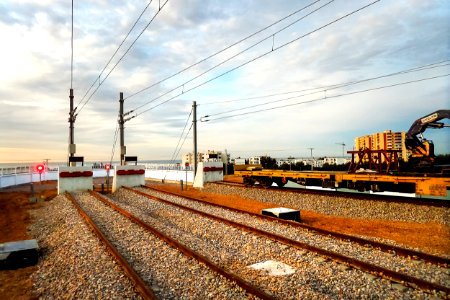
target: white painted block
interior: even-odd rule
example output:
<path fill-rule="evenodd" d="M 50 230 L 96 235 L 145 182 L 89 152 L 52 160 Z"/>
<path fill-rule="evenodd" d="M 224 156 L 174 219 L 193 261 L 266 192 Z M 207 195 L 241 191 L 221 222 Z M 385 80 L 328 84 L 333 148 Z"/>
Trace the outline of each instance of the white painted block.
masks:
<path fill-rule="evenodd" d="M 284 263 L 272 260 L 267 261 L 258 263 L 248 266 L 248 268 L 251 268 L 257 270 L 261 270 L 265 271 L 268 275 L 275 276 L 282 276 L 289 275 L 295 273 L 296 269 Z"/>
<path fill-rule="evenodd" d="M 145 165 L 125 165 L 123 166 L 114 166 L 114 176 L 113 181 L 112 192 L 114 192 L 118 189 L 123 186 L 130 187 L 134 187 L 138 186 L 145 185 Z"/>
<path fill-rule="evenodd" d="M 59 167 L 58 172 L 58 194 L 61 194 L 65 192 L 71 192 L 91 190 L 93 189 L 93 176 L 92 167 Z"/>

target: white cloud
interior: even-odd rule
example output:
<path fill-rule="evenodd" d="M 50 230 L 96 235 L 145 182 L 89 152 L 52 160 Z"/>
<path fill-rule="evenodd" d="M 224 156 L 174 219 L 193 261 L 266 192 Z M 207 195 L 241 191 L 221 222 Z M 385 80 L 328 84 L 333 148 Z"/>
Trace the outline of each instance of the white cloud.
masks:
<path fill-rule="evenodd" d="M 438 0 L 380 2 L 357 14 L 306 37 L 138 116 L 126 123 L 126 144 L 130 154 L 135 153 L 142 159 L 162 159 L 171 157 L 194 100 L 199 104 L 198 116 L 217 113 L 284 97 L 250 100 L 217 105 L 201 105 L 210 102 L 298 90 L 372 77 L 443 60 L 450 58 L 450 7 Z M 0 50 L 0 102 L 3 106 L 0 121 L 0 150 L 3 160 L 41 160 L 42 153 L 46 153 L 56 160 L 65 160 L 68 134 L 68 95 L 70 84 L 70 8 L 65 1 L 7 1 L 0 5 L 0 34 L 4 42 Z M 119 91 L 126 97 L 222 49 L 306 4 L 288 0 L 244 2 L 232 1 L 179 1 L 171 0 L 79 114 L 74 128 L 78 154 L 89 160 L 108 160 L 110 155 L 117 121 Z M 267 154 L 277 156 L 309 156 L 309 147 L 314 147 L 317 155 L 337 155 L 343 150 L 335 143 L 344 141 L 351 150 L 354 137 L 388 129 L 407 130 L 414 120 L 435 110 L 449 107 L 450 88 L 447 77 L 420 83 L 295 106 L 207 123 L 199 122 L 199 149 L 226 149 L 233 154 Z M 146 4 L 137 1 L 92 1 L 75 3 L 74 34 L 74 75 L 75 105 L 81 100 Z M 190 83 L 143 107 L 138 113 L 213 78 L 270 50 L 302 35 L 366 3 L 337 1 L 290 28 Z M 126 111 L 142 105 L 179 86 L 299 17 L 300 13 L 271 29 L 124 102 Z M 345 90 L 333 91 L 278 103 L 271 106 L 300 102 L 317 97 L 449 73 L 449 66 L 405 76 L 383 80 Z M 154 1 L 128 40 L 102 76 L 102 80 L 157 10 L 159 3 Z M 449 132 L 445 129 L 429 134 L 438 139 Z M 448 152 L 444 145 L 436 144 L 437 152 Z M 44 137 L 48 142 L 34 143 L 37 135 Z M 187 140 L 184 149 L 188 152 L 193 141 Z"/>

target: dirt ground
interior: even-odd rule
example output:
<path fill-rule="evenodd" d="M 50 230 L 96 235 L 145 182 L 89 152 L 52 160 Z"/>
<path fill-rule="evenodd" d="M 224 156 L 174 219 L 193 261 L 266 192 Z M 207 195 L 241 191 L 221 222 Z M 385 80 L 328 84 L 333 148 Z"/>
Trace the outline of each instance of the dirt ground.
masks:
<path fill-rule="evenodd" d="M 418 248 L 426 252 L 445 254 L 450 253 L 450 228 L 437 224 L 421 224 L 405 222 L 394 222 L 379 220 L 357 220 L 330 216 L 302 210 L 301 214 L 302 222 L 313 226 L 344 233 L 378 237 L 394 240 L 401 244 Z M 30 203 L 30 185 L 25 185 L 8 188 L 0 189 L 0 243 L 19 240 L 31 239 L 26 228 L 32 221 L 29 215 L 29 211 L 42 205 L 51 205 L 51 199 L 57 195 L 56 182 L 44 182 L 34 185 L 35 196 L 40 200 L 36 203 Z M 0 270 L 0 299 L 35 299 L 32 293 L 32 282 L 30 277 L 37 268 L 34 266 L 13 270 Z M 181 191 L 179 184 L 158 184 L 152 183 L 151 185 L 156 188 L 195 197 L 211 202 L 238 208 L 258 213 L 261 209 L 276 206 L 254 200 L 243 199 L 238 195 L 222 195 L 205 193 L 191 187 L 187 190 Z M 237 179 L 228 177 L 230 181 L 240 181 Z"/>
<path fill-rule="evenodd" d="M 5 188 L 0 190 L 0 243 L 22 240 L 31 239 L 33 238 L 28 234 L 27 227 L 32 221 L 28 212 L 29 210 L 44 204 L 44 202 L 49 200 L 56 196 L 56 182 L 42 182 L 42 184 L 34 184 L 35 197 L 40 200 L 35 203 L 30 203 L 31 190 L 30 185 L 23 185 L 12 188 Z M 0 299 L 37 299 L 32 294 L 32 282 L 30 277 L 36 269 L 35 265 L 14 270 L 0 270 Z"/>

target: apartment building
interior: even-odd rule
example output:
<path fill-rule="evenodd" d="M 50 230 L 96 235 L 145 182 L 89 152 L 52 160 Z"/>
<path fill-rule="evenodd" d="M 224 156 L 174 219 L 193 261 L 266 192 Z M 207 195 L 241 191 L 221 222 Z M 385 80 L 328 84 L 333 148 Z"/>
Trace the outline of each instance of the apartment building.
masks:
<path fill-rule="evenodd" d="M 394 132 L 391 130 L 387 130 L 385 131 L 376 133 L 369 135 L 359 137 L 355 138 L 355 150 L 363 149 L 378 150 L 401 150 L 398 155 L 399 159 L 402 159 L 407 162 L 409 153 L 405 145 L 406 132 Z"/>
<path fill-rule="evenodd" d="M 227 154 L 220 151 L 209 150 L 205 153 L 198 152 L 197 155 L 197 160 L 198 162 L 211 161 L 221 161 L 225 163 L 227 163 L 229 159 L 229 157 Z M 182 157 L 182 165 L 186 165 L 187 162 L 190 166 L 194 164 L 194 154 L 192 153 L 184 153 Z"/>

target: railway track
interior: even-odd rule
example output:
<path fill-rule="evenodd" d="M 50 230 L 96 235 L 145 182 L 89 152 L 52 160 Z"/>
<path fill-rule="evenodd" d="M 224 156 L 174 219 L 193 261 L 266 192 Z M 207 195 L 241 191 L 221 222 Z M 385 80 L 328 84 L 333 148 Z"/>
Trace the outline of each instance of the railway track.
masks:
<path fill-rule="evenodd" d="M 296 251 L 302 251 L 307 250 L 334 262 L 338 261 L 340 265 L 351 266 L 357 269 L 364 270 L 366 275 L 372 276 L 376 276 L 393 281 L 400 282 L 406 286 L 427 290 L 428 292 L 439 291 L 446 295 L 449 293 L 447 268 L 434 265 L 432 267 L 425 262 L 417 261 L 413 263 L 415 270 L 410 270 L 411 266 L 410 259 L 399 258 L 398 256 L 384 253 L 384 254 L 377 253 L 376 256 L 381 256 L 385 263 L 370 263 L 367 261 L 376 261 L 373 256 L 378 250 L 372 248 L 368 249 L 364 246 L 357 248 L 354 244 L 344 243 L 338 247 L 344 247 L 344 250 L 337 251 L 301 242 L 297 239 L 290 236 L 288 230 L 284 230 L 282 235 L 278 234 L 239 222 L 231 221 L 229 218 L 219 217 L 221 208 L 214 208 L 213 214 L 172 202 L 179 202 L 180 197 L 178 200 L 171 199 L 169 204 L 162 196 L 148 195 L 151 191 L 145 190 L 133 190 L 133 192 L 138 194 L 143 197 L 157 201 L 162 204 L 159 211 L 173 211 L 166 206 L 169 205 L 177 208 L 178 214 L 184 214 L 183 218 L 195 218 L 192 216 L 197 215 L 249 232 L 254 235 L 260 236 L 266 239 L 270 239 L 278 244 L 287 245 Z M 297 236 L 302 234 L 296 229 L 292 236 Z M 355 256 L 361 256 L 360 253 L 364 253 L 365 258 L 355 258 Z M 138 200 L 134 197 L 138 201 L 145 204 L 147 200 Z M 172 215 L 171 219 L 180 218 Z M 276 227 L 273 222 L 269 227 Z M 335 240 L 330 244 L 338 244 Z M 130 201 L 125 203 L 130 206 Z M 118 196 L 120 202 L 122 196 Z M 246 219 L 254 219 L 247 216 Z M 312 234 L 307 232 L 306 236 Z M 354 252 L 350 256 L 349 252 Z M 400 271 L 392 270 L 396 268 Z M 126 198 L 131 196 L 123 196 Z M 390 268 L 390 266 L 398 266 Z"/>
<path fill-rule="evenodd" d="M 285 224 L 292 227 L 306 230 L 325 236 L 333 237 L 334 238 L 355 243 L 367 247 L 379 249 L 379 250 L 397 255 L 413 259 L 420 260 L 431 263 L 441 265 L 445 267 L 450 266 L 450 259 L 443 257 L 400 247 L 393 245 L 366 239 L 359 237 L 341 233 L 323 229 L 309 225 L 291 221 L 284 220 L 259 214 L 252 213 L 247 211 L 212 203 L 209 203 L 197 198 L 187 196 L 183 196 L 165 191 L 164 192 L 146 185 L 145 188 L 157 192 L 169 194 L 173 196 L 183 198 L 200 203 L 239 213 L 244 213 L 250 215 L 254 218 L 256 218 L 270 222 Z"/>
<path fill-rule="evenodd" d="M 70 200 L 75 207 L 79 213 L 90 227 L 95 234 L 106 247 L 111 256 L 113 256 L 117 263 L 121 266 L 123 270 L 134 285 L 140 295 L 144 299 L 156 299 L 155 295 L 151 288 L 145 283 L 141 276 L 134 270 L 123 256 L 119 252 L 116 247 L 112 244 L 95 223 L 85 211 L 81 207 L 73 195 L 69 193 L 66 193 L 66 197 Z"/>
<path fill-rule="evenodd" d="M 223 293 L 225 286 L 229 297 L 234 298 L 246 298 L 253 294 L 250 298 L 273 299 L 272 295 L 259 289 L 243 279 L 211 261 L 200 253 L 192 250 L 176 240 L 109 201 L 104 196 L 92 191 L 90 195 L 84 194 L 78 196 L 66 195 L 71 201 L 102 242 L 106 245 L 112 255 L 117 261 L 134 284 L 140 295 L 145 299 L 176 299 L 183 295 L 183 291 L 168 288 L 166 282 L 170 276 L 177 282 L 177 286 L 185 289 L 185 297 L 196 295 L 189 290 L 196 286 L 197 295 L 193 298 L 210 298 L 218 290 Z M 154 261 L 165 255 L 159 255 L 155 252 L 170 252 L 175 252 L 175 258 L 170 262 L 170 266 L 162 267 L 171 272 L 178 273 L 184 269 L 184 274 L 173 274 L 169 276 L 165 274 L 159 274 L 146 258 L 149 250 L 148 245 L 157 244 L 152 251 Z M 221 277 L 221 280 L 214 280 L 209 288 L 209 294 L 207 289 L 203 290 L 198 286 L 204 277 L 209 278 Z M 140 251 L 132 241 L 138 239 L 141 245 L 143 241 L 147 246 Z M 112 219 L 120 223 L 110 227 Z M 192 259 L 180 258 L 180 253 L 187 257 Z M 188 273 L 193 270 L 197 271 L 197 275 Z M 142 269 L 142 264 L 151 266 Z M 160 239 L 159 243 L 155 243 L 155 239 Z M 185 278 L 186 283 L 179 283 Z M 130 255 L 129 250 L 136 251 Z M 218 288 L 217 281 L 221 284 Z M 224 278 L 229 280 L 225 282 Z"/>
<path fill-rule="evenodd" d="M 279 187 L 273 187 L 265 188 L 261 186 L 257 185 L 250 187 L 244 186 L 246 185 L 242 183 L 230 182 L 215 182 L 211 184 L 216 184 L 241 188 L 263 189 L 281 193 L 286 192 L 304 194 L 311 194 L 327 196 L 334 196 L 338 195 L 344 197 L 361 200 L 382 201 L 398 203 L 404 203 L 424 206 L 445 207 L 450 207 L 450 200 L 445 200 L 429 198 L 413 198 L 398 196 L 387 195 L 377 194 L 370 194 L 353 192 L 337 191 L 333 191 L 310 189 L 301 188 Z"/>

